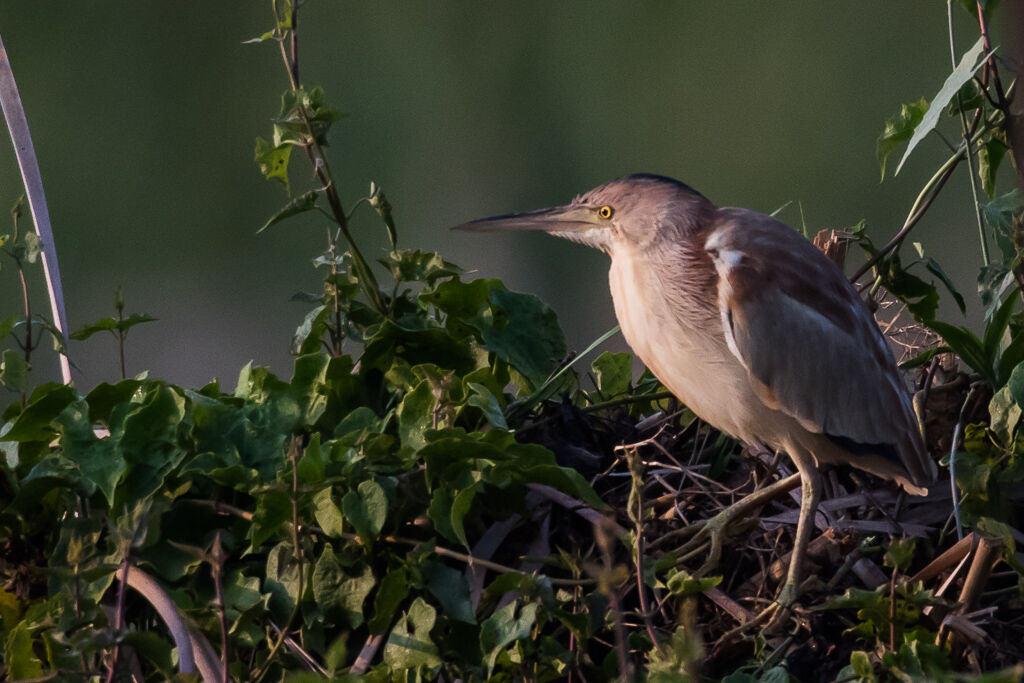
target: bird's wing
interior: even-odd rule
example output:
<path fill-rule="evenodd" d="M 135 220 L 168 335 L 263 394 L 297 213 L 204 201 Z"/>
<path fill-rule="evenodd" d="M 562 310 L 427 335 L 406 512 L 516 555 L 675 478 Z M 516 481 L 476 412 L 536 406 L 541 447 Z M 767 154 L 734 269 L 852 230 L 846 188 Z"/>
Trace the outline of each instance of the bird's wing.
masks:
<path fill-rule="evenodd" d="M 920 458 L 927 458 L 917 431 L 917 422 L 894 360 L 871 313 L 838 267 L 806 240 L 785 225 L 765 215 L 741 209 L 720 208 L 705 245 L 719 272 L 719 306 L 728 346 L 750 373 L 761 401 L 798 419 L 807 429 L 859 445 L 888 445 L 916 478 L 923 474 Z"/>

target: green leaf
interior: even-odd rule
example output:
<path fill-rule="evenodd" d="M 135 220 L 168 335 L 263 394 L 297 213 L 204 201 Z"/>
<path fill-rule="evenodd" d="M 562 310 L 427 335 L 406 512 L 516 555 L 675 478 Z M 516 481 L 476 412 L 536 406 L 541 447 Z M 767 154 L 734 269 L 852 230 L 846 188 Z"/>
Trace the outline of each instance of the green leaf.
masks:
<path fill-rule="evenodd" d="M 1007 558 L 1013 558 L 1016 552 L 1016 545 L 1013 530 L 1008 524 L 999 520 L 989 517 L 982 517 L 977 522 L 975 526 L 976 530 L 988 539 L 997 540 L 1003 544 Z"/>
<path fill-rule="evenodd" d="M 435 597 L 444 609 L 444 613 L 451 619 L 471 624 L 476 624 L 476 620 L 471 603 L 468 583 L 463 573 L 447 566 L 438 561 L 427 561 L 422 568 L 428 591 Z"/>
<path fill-rule="evenodd" d="M 381 581 L 374 600 L 374 616 L 368 621 L 368 627 L 371 633 L 378 634 L 384 632 L 391 623 L 400 604 L 409 595 L 409 585 L 407 573 L 404 568 L 398 568 L 387 573 Z"/>
<path fill-rule="evenodd" d="M 966 328 L 956 326 L 936 320 L 925 320 L 925 325 L 937 333 L 958 356 L 973 369 L 982 375 L 984 379 L 994 385 L 996 380 L 993 374 L 992 360 L 986 357 L 982 341 Z"/>
<path fill-rule="evenodd" d="M 458 543 L 460 540 L 453 529 L 451 519 L 451 513 L 453 502 L 453 492 L 447 487 L 439 487 L 433 491 L 428 511 L 428 515 L 436 531 L 450 541 Z"/>
<path fill-rule="evenodd" d="M 451 528 L 455 536 L 462 545 L 468 548 L 470 545 L 466 535 L 463 522 L 472 505 L 473 501 L 480 486 L 478 482 L 459 491 L 455 496 L 451 506 L 450 514 Z"/>
<path fill-rule="evenodd" d="M 984 62 L 981 58 L 984 50 L 984 38 L 980 36 L 976 43 L 964 54 L 954 70 L 948 77 L 932 101 L 931 105 L 915 128 L 904 154 L 893 175 L 898 175 L 904 163 L 918 143 L 936 126 L 943 109 L 955 96 L 964 84 L 969 81 Z"/>
<path fill-rule="evenodd" d="M 308 191 L 301 195 L 294 198 L 270 217 L 255 233 L 259 234 L 275 224 L 293 216 L 315 209 L 317 200 L 319 196 L 319 191 Z M 285 177 L 284 181 L 287 188 L 287 176 L 285 171 Z M 284 161 L 285 170 L 287 166 L 287 157 Z M 286 149 L 291 150 L 290 146 Z"/>
<path fill-rule="evenodd" d="M 694 595 L 702 593 L 720 584 L 722 580 L 722 576 L 716 576 L 696 578 L 692 576 L 687 572 L 683 570 L 679 570 L 670 575 L 666 583 L 669 592 L 673 595 L 679 596 Z"/>
<path fill-rule="evenodd" d="M 956 454 L 956 482 L 959 488 L 967 495 L 975 496 L 980 500 L 985 501 L 989 499 L 989 483 L 992 477 L 992 467 L 986 462 L 970 451 L 961 451 Z"/>
<path fill-rule="evenodd" d="M 850 656 L 850 665 L 856 676 L 865 681 L 876 681 L 873 667 L 870 662 L 869 655 L 866 651 L 858 650 L 852 652 Z"/>
<path fill-rule="evenodd" d="M 938 292 L 935 286 L 901 268 L 894 256 L 888 260 L 890 267 L 888 273 L 883 279 L 884 286 L 893 294 L 902 300 L 906 305 L 908 310 L 920 321 L 928 321 L 935 318 L 939 300 Z"/>
<path fill-rule="evenodd" d="M 952 353 L 952 349 L 947 346 L 943 345 L 928 350 L 919 354 L 913 358 L 900 364 L 899 367 L 905 370 L 920 367 L 930 362 L 933 357 L 946 353 Z"/>
<path fill-rule="evenodd" d="M 256 44 L 261 43 L 274 38 L 276 33 L 273 31 L 268 31 L 258 36 L 249 40 L 242 41 L 242 44 Z"/>
<path fill-rule="evenodd" d="M 252 548 L 256 549 L 269 539 L 280 534 L 283 525 L 291 519 L 291 498 L 286 492 L 278 490 L 271 490 L 257 496 L 255 509 L 249 535 Z"/>
<path fill-rule="evenodd" d="M 24 442 L 39 441 L 49 441 L 57 434 L 53 422 L 58 414 L 70 403 L 79 399 L 73 387 L 55 383 L 46 383 L 36 388 L 29 399 L 29 405 L 16 418 L 12 427 L 4 436 L 5 440 Z"/>
<path fill-rule="evenodd" d="M 614 353 L 605 351 L 593 361 L 591 368 L 596 380 L 598 390 L 605 399 L 628 393 L 632 379 L 632 355 L 626 352 Z"/>
<path fill-rule="evenodd" d="M 281 541 L 268 553 L 263 587 L 263 591 L 270 594 L 269 606 L 274 617 L 280 620 L 286 619 L 291 612 L 297 601 L 300 582 L 299 575 L 299 565 L 295 560 L 292 554 L 292 549 L 289 541 Z"/>
<path fill-rule="evenodd" d="M 511 602 L 500 609 L 495 611 L 489 618 L 482 622 L 480 633 L 480 647 L 486 658 L 488 669 L 488 677 L 492 674 L 498 656 L 505 647 L 519 639 L 528 638 L 535 622 L 538 605 L 533 603 L 524 606 L 516 618 L 516 602 Z"/>
<path fill-rule="evenodd" d="M 111 434 L 120 433 L 120 439 L 115 442 L 115 446 L 126 461 L 127 467 L 122 484 L 117 489 L 114 506 L 117 510 L 123 505 L 134 505 L 137 500 L 150 496 L 164 484 L 165 476 L 180 464 L 188 453 L 179 439 L 181 428 L 185 414 L 185 398 L 175 390 L 161 383 L 152 382 L 138 403 L 126 405 L 121 416 L 111 420 Z"/>
<path fill-rule="evenodd" d="M 380 187 L 371 182 L 368 202 L 375 210 L 381 218 L 385 225 L 391 249 L 395 249 L 397 244 L 397 232 L 392 213 L 392 208 L 387 198 Z"/>
<path fill-rule="evenodd" d="M 981 211 L 984 222 L 994 234 L 998 245 L 1005 261 L 1010 262 L 1017 258 L 1019 238 L 1015 237 L 1015 223 L 1021 221 L 1024 208 L 1024 197 L 1018 187 L 1013 190 L 994 198 L 981 206 Z M 998 277 L 1001 273 L 1009 281 L 1013 276 L 1004 264 L 990 264 L 989 269 L 996 271 L 984 279 L 990 288 L 993 283 L 999 282 Z"/>
<path fill-rule="evenodd" d="M 446 261 L 436 252 L 431 252 L 404 250 L 392 250 L 388 255 L 387 259 L 380 261 L 391 270 L 394 278 L 400 282 L 424 282 L 432 286 L 440 279 L 453 277 L 463 273 L 462 269 L 455 265 Z"/>
<path fill-rule="evenodd" d="M 436 610 L 418 596 L 409 609 L 399 620 L 391 631 L 384 648 L 384 660 L 389 668 L 399 670 L 414 669 L 420 667 L 439 667 L 442 661 L 438 655 L 438 646 L 431 640 L 430 633 L 436 621 Z"/>
<path fill-rule="evenodd" d="M 983 334 L 982 346 L 985 357 L 994 360 L 998 355 L 999 347 L 1008 329 L 1018 297 L 1012 292 L 999 306 L 995 311 L 991 319 L 987 321 Z"/>
<path fill-rule="evenodd" d="M 1006 386 L 1015 404 L 1024 408 L 1024 365 L 1017 365 L 1012 371 Z"/>
<path fill-rule="evenodd" d="M 383 488 L 373 479 L 361 482 L 356 490 L 349 490 L 342 499 L 342 507 L 345 517 L 352 523 L 364 544 L 368 547 L 372 546 L 373 542 L 378 536 L 383 528 L 386 519 L 388 502 Z"/>
<path fill-rule="evenodd" d="M 288 167 L 292 146 L 288 144 L 276 145 L 260 137 L 256 137 L 254 159 L 264 177 L 268 179 L 276 179 L 284 185 L 286 192 L 290 192 L 290 187 L 288 173 Z M 261 230 L 265 228 L 271 223 L 267 222 Z"/>
<path fill-rule="evenodd" d="M 11 349 L 4 349 L 0 358 L 0 384 L 9 391 L 20 393 L 27 392 L 29 385 L 29 367 L 25 360 L 22 352 Z"/>
<path fill-rule="evenodd" d="M 909 567 L 913 559 L 916 546 L 916 539 L 912 537 L 896 539 L 891 540 L 887 547 L 883 561 L 884 566 L 898 569 L 903 572 Z"/>
<path fill-rule="evenodd" d="M 927 257 L 925 263 L 927 270 L 940 279 L 940 280 L 954 299 L 961 313 L 965 316 L 966 312 L 965 302 L 963 297 L 956 288 L 952 281 L 934 258 Z"/>
<path fill-rule="evenodd" d="M 241 571 L 233 571 L 225 578 L 223 589 L 225 606 L 228 617 L 231 621 L 237 620 L 242 614 L 263 602 L 263 596 L 259 589 L 259 579 L 254 576 L 247 576 Z"/>
<path fill-rule="evenodd" d="M 290 350 L 294 354 L 306 354 L 316 352 L 320 347 L 322 339 L 327 329 L 326 320 L 331 311 L 326 305 L 320 304 L 308 312 L 293 334 Z"/>
<path fill-rule="evenodd" d="M 337 558 L 330 543 L 327 543 L 313 570 L 312 583 L 314 599 L 327 613 L 338 612 L 343 620 L 352 628 L 358 628 L 364 621 L 363 604 L 376 582 L 369 565 L 364 565 L 360 574 L 352 576 L 345 572 Z"/>
<path fill-rule="evenodd" d="M 916 127 L 920 124 L 929 107 L 928 102 L 923 98 L 917 102 L 902 105 L 900 111 L 887 121 L 883 130 L 876 143 L 876 153 L 881 169 L 881 175 L 884 180 L 887 158 L 890 152 L 904 142 L 910 140 Z"/>
<path fill-rule="evenodd" d="M 89 415 L 89 406 L 83 399 L 69 405 L 55 418 L 61 434 L 60 443 L 64 454 L 68 459 L 77 464 L 84 477 L 95 484 L 104 495 L 108 506 L 113 505 L 114 490 L 127 468 L 127 464 L 120 451 L 114 448 L 114 442 L 110 439 L 98 439 L 93 430 L 93 425 Z"/>
<path fill-rule="evenodd" d="M 103 318 L 94 323 L 86 325 L 71 333 L 70 338 L 79 341 L 84 341 L 98 332 L 125 333 L 134 326 L 149 322 L 157 321 L 157 318 L 143 314 L 131 314 L 129 317 L 120 319 L 109 318 Z"/>
<path fill-rule="evenodd" d="M 318 484 L 325 479 L 325 464 L 323 451 L 321 447 L 319 434 L 314 434 L 310 439 L 296 465 L 298 480 L 301 484 Z"/>
<path fill-rule="evenodd" d="M 21 618 L 23 607 L 21 600 L 14 594 L 0 588 L 0 634 L 8 634 L 17 625 Z"/>
<path fill-rule="evenodd" d="M 38 234 L 31 231 L 24 233 L 23 239 L 25 247 L 24 259 L 29 263 L 33 264 L 37 262 L 39 256 L 42 251 L 42 243 Z"/>
<path fill-rule="evenodd" d="M 283 143 L 293 143 L 304 144 L 311 135 L 320 146 L 328 146 L 326 135 L 334 122 L 341 119 L 342 115 L 325 104 L 323 88 L 315 87 L 309 90 L 302 88 L 284 91 L 281 100 L 281 112 L 275 120 L 275 143 L 278 147 Z"/>
<path fill-rule="evenodd" d="M 563 334 L 554 311 L 533 295 L 517 293 L 502 289 L 491 290 L 489 299 L 491 306 L 490 316 L 484 316 L 477 322 L 483 338 L 483 347 L 494 352 L 519 372 L 536 388 L 554 371 L 557 362 L 565 356 L 566 350 Z"/>
<path fill-rule="evenodd" d="M 18 322 L 18 316 L 12 315 L 0 321 L 0 340 L 4 339 L 12 333 Z M 0 244 L 2 244 L 1 240 Z"/>
<path fill-rule="evenodd" d="M 498 400 L 489 388 L 479 383 L 473 382 L 467 382 L 467 387 L 473 392 L 466 401 L 470 405 L 478 408 L 483 412 L 485 417 L 490 424 L 495 427 L 506 430 L 509 428 L 500 404 Z"/>
<path fill-rule="evenodd" d="M 6 665 L 8 680 L 34 679 L 42 677 L 43 672 L 42 663 L 34 651 L 32 635 L 24 620 L 8 631 L 4 652 L 4 661 Z"/>
<path fill-rule="evenodd" d="M 990 422 L 990 428 L 1004 444 L 1012 444 L 1012 435 L 1020 419 L 1022 412 L 1022 404 L 1018 399 L 1024 400 L 1024 366 L 1018 365 L 1011 374 L 1007 384 L 994 394 L 989 404 Z"/>
<path fill-rule="evenodd" d="M 986 142 L 978 151 L 978 174 L 982 188 L 991 199 L 995 196 L 995 179 L 998 168 L 1008 149 L 1006 145 L 999 139 L 993 138 Z"/>
<path fill-rule="evenodd" d="M 402 444 L 418 451 L 427 444 L 425 433 L 434 426 L 435 412 L 435 407 L 438 401 L 428 381 L 422 381 L 411 391 L 405 394 L 397 410 L 398 424 L 398 433 Z"/>
<path fill-rule="evenodd" d="M 343 523 L 344 519 L 341 511 L 333 499 L 331 487 L 326 487 L 313 495 L 314 516 L 319 526 L 327 536 L 335 538 L 341 537 L 344 532 Z"/>

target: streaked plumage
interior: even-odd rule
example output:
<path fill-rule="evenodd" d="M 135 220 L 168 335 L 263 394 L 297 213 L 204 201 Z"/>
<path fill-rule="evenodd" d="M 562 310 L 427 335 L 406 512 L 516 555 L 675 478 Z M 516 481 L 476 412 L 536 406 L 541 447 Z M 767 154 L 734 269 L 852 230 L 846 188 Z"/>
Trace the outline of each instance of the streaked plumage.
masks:
<path fill-rule="evenodd" d="M 616 314 L 628 344 L 659 380 L 696 414 L 719 429 L 745 441 L 786 450 L 804 477 L 804 497 L 794 559 L 810 534 L 807 519 L 817 503 L 818 463 L 845 463 L 897 481 L 909 491 L 921 495 L 936 475 L 936 467 L 926 453 L 911 403 L 890 352 L 869 310 L 837 266 L 792 229 L 764 214 L 738 208 L 718 207 L 682 182 L 661 176 L 633 175 L 593 189 L 563 207 L 485 219 L 458 226 L 468 230 L 537 229 L 601 249 L 612 257 L 609 279 Z M 796 584 L 797 560 L 786 584 Z"/>

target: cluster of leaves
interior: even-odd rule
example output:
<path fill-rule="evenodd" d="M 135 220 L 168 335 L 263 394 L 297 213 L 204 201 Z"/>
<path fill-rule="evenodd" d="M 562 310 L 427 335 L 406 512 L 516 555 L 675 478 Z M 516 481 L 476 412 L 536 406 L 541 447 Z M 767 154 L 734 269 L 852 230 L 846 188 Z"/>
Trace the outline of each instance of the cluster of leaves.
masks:
<path fill-rule="evenodd" d="M 83 397 L 66 385 L 44 384 L 6 412 L 2 534 L 7 541 L 2 614 L 8 672 L 14 678 L 40 676 L 46 671 L 93 672 L 99 654 L 117 642 L 134 647 L 163 676 L 174 668 L 169 644 L 144 632 L 147 610 L 136 604 L 119 629 L 100 607 L 122 563 L 129 562 L 174 587 L 174 600 L 205 632 L 216 634 L 219 617 L 226 620 L 235 678 L 281 670 L 289 658 L 274 655 L 272 626 L 300 631 L 305 648 L 325 656 L 330 672 L 350 666 L 356 654 L 347 648 L 377 635 L 386 637 L 380 677 L 408 669 L 480 676 L 503 670 L 538 677 L 562 675 L 570 659 L 564 643 L 535 633 L 568 628 L 584 643 L 604 622 L 600 595 L 569 610 L 577 595 L 555 588 L 549 579 L 512 571 L 498 575 L 473 599 L 462 571 L 437 553 L 440 546 L 471 547 L 483 529 L 516 513 L 526 516 L 526 485 L 545 484 L 598 508 L 602 504 L 575 470 L 560 468 L 547 448 L 518 443 L 506 426 L 506 409 L 515 396 L 531 396 L 552 373 L 565 348 L 553 313 L 534 297 L 508 291 L 496 280 L 461 281 L 455 268 L 429 253 L 393 252 L 391 261 L 405 288 L 392 302 L 395 314 L 385 319 L 341 296 L 348 330 L 361 336 L 361 357 L 312 351 L 297 356 L 292 381 L 282 381 L 263 368 L 246 366 L 231 394 L 214 383 L 194 391 L 149 378 L 100 385 Z M 316 314 L 299 335 L 300 346 L 311 345 L 324 324 Z M 356 289 L 347 268 L 337 273 L 349 295 Z M 522 597 L 499 607 L 497 601 L 512 590 Z M 223 598 L 217 605 L 215 576 L 221 577 Z M 219 560 L 211 560 L 214 541 L 223 549 Z"/>
<path fill-rule="evenodd" d="M 994 392 L 986 414 L 969 415 L 964 412 L 977 393 L 972 390 L 964 400 L 961 422 L 966 418 L 985 421 L 964 425 L 964 446 L 954 467 L 969 527 L 990 524 L 993 519 L 1012 520 L 1011 511 L 998 491 L 1024 482 L 1016 430 L 1024 395 L 1024 314 L 1018 312 L 1024 278 L 1024 198 L 1019 187 L 999 193 L 998 171 L 1011 150 L 1008 119 L 1013 116 L 999 78 L 996 50 L 988 46 L 987 23 L 997 2 L 960 2 L 980 23 L 982 35 L 959 59 L 932 101 L 924 99 L 906 104 L 887 122 L 876 147 L 884 179 L 888 156 L 905 142 L 906 146 L 895 172 L 899 172 L 916 147 L 928 136 L 942 137 L 942 126 L 957 127 L 958 144 L 950 145 L 952 153 L 922 189 L 899 236 L 881 250 L 859 229 L 854 234 L 874 266 L 874 284 L 897 296 L 917 322 L 937 335 L 941 342 L 903 365 L 910 368 L 937 362 L 937 355 L 952 352 L 960 359 L 979 393 Z M 965 326 L 939 319 L 939 285 L 946 290 L 962 314 L 966 313 L 966 302 L 936 260 L 925 255 L 922 245 L 915 243 L 918 259 L 905 266 L 894 249 L 915 225 L 958 165 L 964 162 L 969 166 L 983 262 L 978 278 L 978 291 L 984 312 L 984 328 L 980 336 Z M 921 265 L 935 281 L 930 281 L 910 271 Z M 994 242 L 997 248 L 990 255 L 988 243 Z"/>

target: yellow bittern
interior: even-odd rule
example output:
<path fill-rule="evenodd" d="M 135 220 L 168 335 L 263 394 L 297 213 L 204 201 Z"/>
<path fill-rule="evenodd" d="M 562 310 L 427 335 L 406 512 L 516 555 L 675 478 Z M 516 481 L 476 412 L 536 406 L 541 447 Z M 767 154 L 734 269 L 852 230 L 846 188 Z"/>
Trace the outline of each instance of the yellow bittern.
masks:
<path fill-rule="evenodd" d="M 835 263 L 792 229 L 769 216 L 742 208 L 718 207 L 681 181 L 640 173 L 595 188 L 564 206 L 481 219 L 458 226 L 462 230 L 538 230 L 600 249 L 611 256 L 609 279 L 614 309 L 627 343 L 658 379 L 698 416 L 723 432 L 749 443 L 786 451 L 802 478 L 801 507 L 790 568 L 776 603 L 786 609 L 794 602 L 821 487 L 819 464 L 847 464 L 900 483 L 908 492 L 922 496 L 936 476 L 936 467 L 926 451 L 912 405 L 892 355 L 868 307 Z"/>

